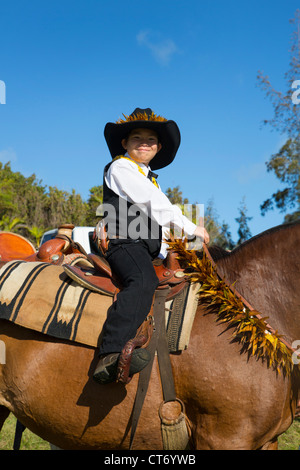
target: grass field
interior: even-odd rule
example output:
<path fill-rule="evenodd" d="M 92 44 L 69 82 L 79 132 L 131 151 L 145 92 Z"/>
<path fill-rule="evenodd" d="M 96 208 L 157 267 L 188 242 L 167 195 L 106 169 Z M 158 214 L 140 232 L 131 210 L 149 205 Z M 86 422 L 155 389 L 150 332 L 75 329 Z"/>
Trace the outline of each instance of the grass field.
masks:
<path fill-rule="evenodd" d="M 11 414 L 10 414 L 3 427 L 0 433 L 0 450 L 13 450 L 13 445 L 15 432 L 16 422 L 16 418 Z M 23 433 L 20 450 L 50 450 L 49 443 L 43 440 L 39 437 L 34 434 L 27 429 Z"/>
<path fill-rule="evenodd" d="M 297 419 L 285 434 L 281 435 L 279 439 L 279 450 L 298 450 L 300 445 L 300 419 Z M 12 450 L 13 446 L 16 422 L 15 417 L 11 414 L 6 421 L 0 434 L 0 450 Z M 22 435 L 21 450 L 50 450 L 49 443 L 43 440 L 26 429 Z"/>

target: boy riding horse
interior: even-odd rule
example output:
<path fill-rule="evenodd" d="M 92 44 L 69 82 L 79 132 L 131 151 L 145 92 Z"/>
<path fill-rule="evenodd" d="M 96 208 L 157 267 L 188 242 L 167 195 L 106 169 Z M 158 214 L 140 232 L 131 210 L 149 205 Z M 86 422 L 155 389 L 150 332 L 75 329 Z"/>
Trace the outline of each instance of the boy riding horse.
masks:
<path fill-rule="evenodd" d="M 113 160 L 104 167 L 103 190 L 103 202 L 106 213 L 105 221 L 109 242 L 106 257 L 112 269 L 122 284 L 122 288 L 108 313 L 103 329 L 103 337 L 99 352 L 100 358 L 93 376 L 94 380 L 103 385 L 116 380 L 118 362 L 120 354 L 126 343 L 135 336 L 137 330 L 149 313 L 158 281 L 152 262 L 155 257 L 165 258 L 167 253 L 167 244 L 162 241 L 164 229 L 172 224 L 183 231 L 189 238 L 197 236 L 208 243 L 209 237 L 204 228 L 196 225 L 183 215 L 179 207 L 173 205 L 161 190 L 152 171 L 165 167 L 173 161 L 180 144 L 180 132 L 175 122 L 156 115 L 151 109 L 136 108 L 132 114 L 114 123 L 107 123 L 104 132 L 105 138 Z M 148 364 L 150 357 L 147 349 L 139 348 L 133 350 L 129 375 L 139 372 Z"/>

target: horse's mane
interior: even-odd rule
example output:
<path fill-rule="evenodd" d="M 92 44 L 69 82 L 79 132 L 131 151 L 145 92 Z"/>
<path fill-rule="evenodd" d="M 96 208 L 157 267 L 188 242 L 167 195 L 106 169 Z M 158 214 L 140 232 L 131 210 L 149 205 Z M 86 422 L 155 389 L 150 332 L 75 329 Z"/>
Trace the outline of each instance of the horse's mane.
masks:
<path fill-rule="evenodd" d="M 226 257 L 238 254 L 245 246 L 254 243 L 259 239 L 269 236 L 281 230 L 285 230 L 293 226 L 300 225 L 300 220 L 298 220 L 293 222 L 280 225 L 273 227 L 261 233 L 254 236 L 248 240 L 247 240 L 240 245 L 236 247 L 231 251 L 227 250 L 216 245 L 209 246 L 209 251 L 215 262 Z"/>

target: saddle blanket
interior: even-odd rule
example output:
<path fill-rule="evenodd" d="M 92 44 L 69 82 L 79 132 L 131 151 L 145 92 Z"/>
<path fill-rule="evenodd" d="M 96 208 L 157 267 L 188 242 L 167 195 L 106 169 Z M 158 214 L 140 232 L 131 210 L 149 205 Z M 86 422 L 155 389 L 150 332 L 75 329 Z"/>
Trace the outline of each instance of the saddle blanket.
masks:
<path fill-rule="evenodd" d="M 36 262 L 12 261 L 5 264 L 0 270 L 0 318 L 11 321 L 19 325 L 57 338 L 74 341 L 88 346 L 97 347 L 101 344 L 101 332 L 109 308 L 113 301 L 112 297 L 93 292 L 80 286 L 74 281 L 69 278 L 62 267 L 46 263 Z M 187 348 L 194 316 L 197 308 L 199 285 L 188 283 L 185 289 L 172 300 L 166 303 L 166 327 L 170 352 L 182 350 Z"/>

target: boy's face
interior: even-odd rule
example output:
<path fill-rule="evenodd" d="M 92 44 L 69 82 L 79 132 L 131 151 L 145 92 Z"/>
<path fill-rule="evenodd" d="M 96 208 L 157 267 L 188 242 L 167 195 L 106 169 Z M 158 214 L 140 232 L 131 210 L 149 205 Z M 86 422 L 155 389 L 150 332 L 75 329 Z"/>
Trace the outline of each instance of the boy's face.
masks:
<path fill-rule="evenodd" d="M 156 132 L 152 130 L 145 128 L 140 128 L 132 130 L 127 139 L 122 139 L 122 144 L 124 148 L 132 159 L 139 163 L 143 163 L 147 166 L 161 148 L 161 145 L 158 141 L 158 136 Z"/>

